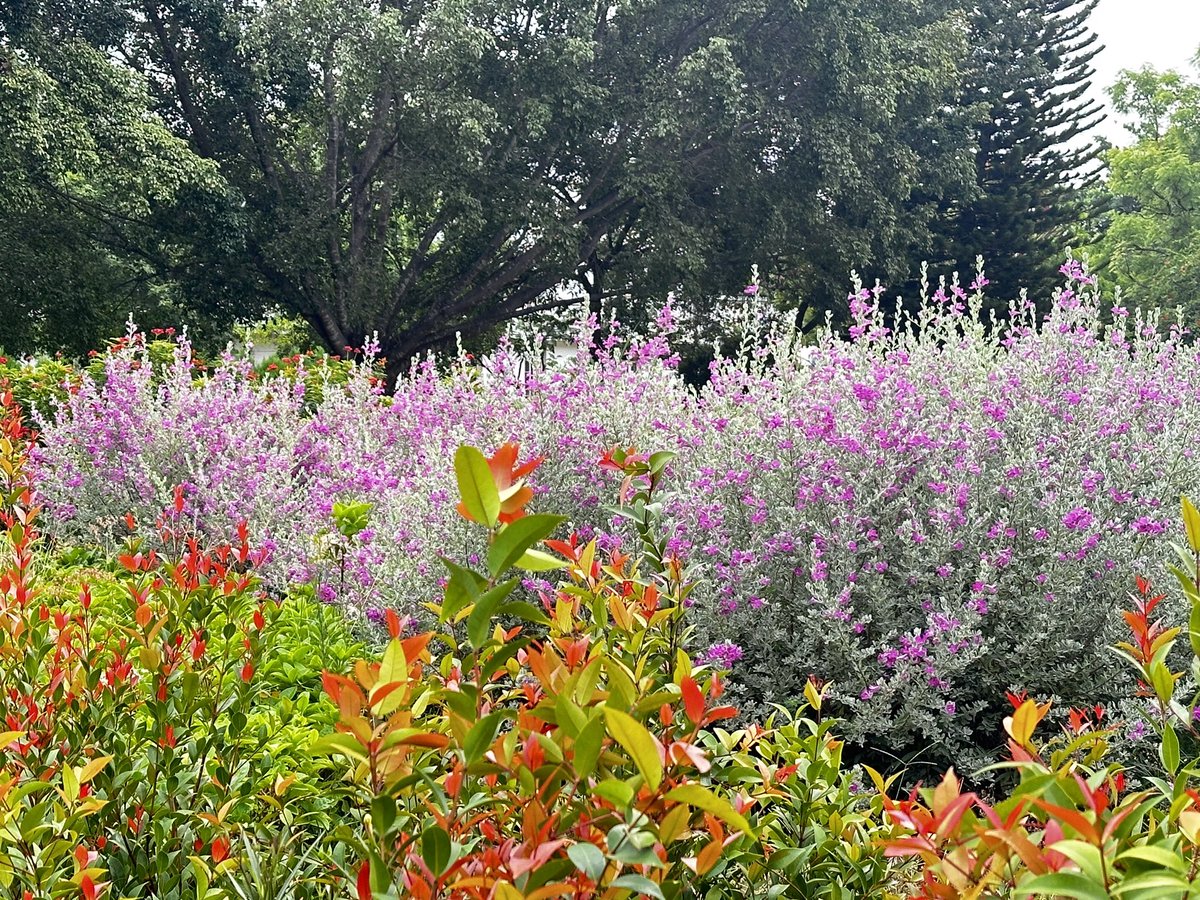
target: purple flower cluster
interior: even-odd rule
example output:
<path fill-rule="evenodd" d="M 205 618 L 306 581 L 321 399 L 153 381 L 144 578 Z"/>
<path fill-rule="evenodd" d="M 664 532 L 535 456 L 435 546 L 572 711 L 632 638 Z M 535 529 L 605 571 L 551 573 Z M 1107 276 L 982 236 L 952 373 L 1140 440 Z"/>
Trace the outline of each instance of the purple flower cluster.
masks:
<path fill-rule="evenodd" d="M 1030 304 L 1013 304 L 1001 327 L 981 327 L 982 297 L 950 283 L 937 288 L 911 319 L 884 319 L 880 291 L 855 290 L 851 338 L 830 332 L 804 343 L 786 321 L 745 342 L 742 355 L 714 363 L 709 385 L 694 392 L 677 376 L 667 334 L 642 339 L 613 328 L 596 354 L 587 353 L 592 325 L 581 325 L 578 352 L 556 358 L 503 345 L 483 361 L 418 359 L 391 398 L 380 395 L 365 370 L 305 410 L 305 379 L 248 381 L 243 363 L 231 359 L 194 381 L 186 342 L 166 370 L 153 374 L 137 339 L 108 359 L 104 380 L 86 385 L 43 423 L 38 479 L 58 534 L 72 540 L 110 541 L 120 516 L 131 510 L 146 524 L 169 505 L 174 484 L 187 484 L 188 513 L 198 526 L 220 532 L 241 518 L 276 547 L 269 575 L 280 590 L 297 580 L 318 582 L 324 596 L 360 611 L 390 607 L 416 615 L 443 572 L 437 556 L 480 553 L 479 536 L 454 513 L 453 453 L 465 441 L 488 449 L 508 440 L 547 460 L 535 475 L 536 507 L 569 515 L 573 526 L 611 538 L 622 530 L 601 511 L 616 487 L 594 463 L 612 445 L 675 451 L 664 500 L 671 547 L 703 576 L 691 614 L 702 647 L 733 647 L 755 663 L 736 667 L 733 689 L 752 715 L 755 700 L 793 703 L 810 672 L 833 682 L 831 694 L 850 708 L 849 738 L 887 732 L 893 744 L 938 742 L 954 751 L 975 744 L 962 723 L 1009 687 L 1093 701 L 1113 690 L 1122 668 L 1107 651 L 1109 622 L 1134 572 L 1151 573 L 1180 494 L 1200 482 L 1200 468 L 1187 427 L 1200 411 L 1200 356 L 1179 327 L 1148 311 L 1109 316 L 1086 273 L 1071 264 L 1066 288 L 1040 324 Z M 330 522 L 333 502 L 372 502 L 369 530 L 344 541 Z"/>

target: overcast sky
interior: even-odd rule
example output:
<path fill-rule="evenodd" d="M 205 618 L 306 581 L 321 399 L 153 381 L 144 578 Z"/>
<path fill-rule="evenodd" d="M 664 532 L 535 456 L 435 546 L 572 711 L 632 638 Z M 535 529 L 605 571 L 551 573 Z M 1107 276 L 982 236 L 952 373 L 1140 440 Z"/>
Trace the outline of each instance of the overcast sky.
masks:
<path fill-rule="evenodd" d="M 1200 47 L 1200 0 L 1100 0 L 1089 22 L 1105 48 L 1092 63 L 1098 72 L 1093 80 L 1096 96 L 1107 103 L 1106 88 L 1114 82 L 1122 69 L 1136 69 L 1147 63 L 1161 69 L 1174 68 L 1193 76 L 1197 73 L 1189 61 Z M 1115 143 L 1126 144 L 1132 140 L 1118 116 L 1110 111 L 1108 119 L 1097 130 Z"/>

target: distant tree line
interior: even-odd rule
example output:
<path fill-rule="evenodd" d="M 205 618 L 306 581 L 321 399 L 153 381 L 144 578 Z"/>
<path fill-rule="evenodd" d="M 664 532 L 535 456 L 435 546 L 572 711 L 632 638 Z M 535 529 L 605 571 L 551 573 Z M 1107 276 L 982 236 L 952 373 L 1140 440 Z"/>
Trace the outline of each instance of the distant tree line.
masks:
<path fill-rule="evenodd" d="M 1084 99 L 1097 46 L 1086 22 L 1096 0 L 1004 0 L 976 5 L 957 0 L 646 0 L 265 0 L 256 3 L 221 0 L 14 0 L 0 9 L 0 345 L 13 350 L 82 352 L 115 331 L 130 312 L 142 325 L 185 324 L 201 338 L 223 336 L 233 321 L 281 308 L 299 315 L 335 353 L 377 332 L 395 373 L 410 354 L 578 299 L 634 314 L 671 293 L 702 311 L 713 298 L 739 292 L 755 262 L 774 298 L 801 308 L 810 322 L 844 314 L 849 271 L 901 285 L 922 258 L 943 270 L 971 268 L 982 253 L 1001 292 L 1045 291 L 1096 172 L 1097 147 L 1085 137 L 1098 114 Z"/>

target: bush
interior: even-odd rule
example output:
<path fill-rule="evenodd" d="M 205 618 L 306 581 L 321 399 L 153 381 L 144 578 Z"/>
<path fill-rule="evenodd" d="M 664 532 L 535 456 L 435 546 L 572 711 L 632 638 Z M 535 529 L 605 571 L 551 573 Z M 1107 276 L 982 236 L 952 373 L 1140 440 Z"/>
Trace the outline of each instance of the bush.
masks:
<path fill-rule="evenodd" d="M 74 594 L 47 578 L 63 576 L 37 553 L 39 511 L 25 471 L 31 435 L 6 394 L 0 442 L 0 515 L 6 538 L 0 585 L 0 714 L 6 730 L 0 737 L 0 813 L 6 825 L 0 844 L 0 888 L 10 897 L 110 896 L 179 898 L 231 896 L 207 891 L 209 881 L 232 872 L 237 843 L 256 838 L 254 852 L 265 853 L 277 833 L 312 842 L 333 824 L 335 808 L 322 789 L 323 770 L 307 751 L 315 730 L 334 716 L 318 695 L 280 696 L 260 673 L 272 667 L 277 607 L 258 590 L 254 571 L 265 552 L 250 545 L 244 526 L 234 542 L 206 548 L 188 529 L 178 505 L 164 513 L 154 550 L 132 535 L 123 546 L 114 572 L 78 581 Z"/>
<path fill-rule="evenodd" d="M 280 607 L 258 589 L 255 570 L 266 558 L 241 525 L 234 542 L 205 549 L 191 529 L 182 495 L 161 515 L 153 548 L 138 535 L 127 536 L 114 565 L 88 554 L 48 560 L 39 553 L 38 512 L 26 471 L 31 435 L 7 397 L 0 441 L 0 510 L 9 558 L 0 576 L 0 713 L 9 731 L 0 735 L 0 889 L 15 897 L 312 898 L 395 896 L 456 898 L 550 896 L 563 890 L 617 897 L 835 897 L 881 893 L 891 872 L 872 835 L 884 832 L 882 798 L 862 795 L 821 710 L 824 695 L 810 682 L 801 712 L 730 732 L 717 727 L 737 714 L 721 702 L 722 673 L 695 661 L 683 613 L 696 584 L 661 535 L 656 490 L 671 455 L 617 454 L 606 463 L 623 474 L 622 509 L 644 549 L 635 557 L 571 537 L 537 546 L 563 523 L 561 517 L 525 514 L 533 493 L 521 480 L 536 464 L 517 465 L 517 448 L 506 445 L 489 460 L 468 446 L 456 454 L 462 513 L 482 533 L 484 572 L 449 563 L 442 603 L 431 605 L 439 631 L 403 634 L 400 615 L 384 613 L 390 639 L 379 662 L 362 661 L 320 675 L 332 704 L 311 695 L 314 663 L 340 665 L 356 645 L 328 608 L 307 600 Z M 537 573 L 567 568 L 567 580 L 532 603 L 518 598 L 513 566 Z M 342 783 L 331 778 L 330 753 L 352 763 Z M 342 523 L 357 523 L 359 513 L 344 508 Z"/>
<path fill-rule="evenodd" d="M 351 760 L 348 791 L 362 818 L 358 896 L 399 895 L 416 898 L 596 896 L 625 897 L 830 897 L 879 895 L 890 872 L 872 837 L 881 827 L 879 798 L 856 798 L 828 723 L 818 720 L 822 697 L 813 683 L 805 689 L 812 718 L 771 721 L 729 734 L 713 726 L 737 713 L 721 703 L 720 674 L 689 659 L 684 610 L 694 584 L 658 534 L 654 492 L 669 455 L 623 458 L 614 464 L 625 476 L 623 513 L 632 520 L 644 551 L 637 557 L 599 550 L 595 541 L 546 541 L 564 563 L 534 547 L 560 525 L 559 517 L 523 514 L 531 493 L 523 485 L 514 447 L 505 447 L 489 460 L 468 446 L 456 454 L 462 514 L 487 532 L 486 569 L 479 573 L 449 562 L 443 601 L 434 608 L 443 631 L 401 637 L 399 617 L 389 616 L 390 641 L 380 663 L 356 667 L 354 679 L 327 675 L 327 689 L 341 712 L 336 734 L 318 745 Z M 507 576 L 513 566 L 536 573 L 565 564 L 569 579 L 535 605 L 513 598 L 520 578 Z"/>
<path fill-rule="evenodd" d="M 1012 714 L 1004 720 L 1011 764 L 1020 782 L 996 804 L 964 790 L 951 769 L 935 789 L 912 793 L 908 799 L 885 799 L 888 816 L 907 832 L 888 841 L 889 856 L 917 856 L 924 865 L 921 898 L 1039 896 L 1160 898 L 1192 896 L 1200 887 L 1200 795 L 1194 787 L 1200 761 L 1181 754 L 1181 747 L 1197 749 L 1200 695 L 1187 696 L 1179 687 L 1187 673 L 1170 665 L 1173 645 L 1183 631 L 1154 618 L 1166 594 L 1155 594 L 1146 580 L 1139 578 L 1132 608 L 1123 613 L 1129 637 L 1115 648 L 1137 674 L 1146 720 L 1158 737 L 1156 769 L 1139 784 L 1105 756 L 1116 730 L 1102 727 L 1103 709 L 1071 710 L 1062 735 L 1035 742 L 1035 732 L 1050 710 L 1050 703 L 1014 697 Z M 1190 548 L 1180 551 L 1182 567 L 1173 567 L 1190 608 L 1191 675 L 1195 683 L 1200 672 L 1200 516 L 1187 499 L 1182 501 Z M 887 785 L 875 778 L 882 794 Z"/>
<path fill-rule="evenodd" d="M 884 741 L 903 760 L 981 764 L 1002 748 L 996 701 L 1010 687 L 1059 696 L 1066 704 L 1120 696 L 1129 677 L 1104 648 L 1115 638 L 1114 616 L 1128 579 L 1153 561 L 1167 524 L 1163 509 L 1200 473 L 1188 428 L 1200 402 L 1195 348 L 1156 314 L 1101 309 L 1089 275 L 1072 263 L 1053 310 L 1039 327 L 1030 306 L 1015 305 L 993 330 L 977 323 L 984 298 L 953 285 L 939 287 L 915 316 L 885 323 L 876 292 L 856 291 L 849 338 L 827 333 L 809 347 L 784 322 L 759 335 L 749 326 L 738 357 L 718 361 L 704 389 L 690 390 L 673 370 L 667 309 L 653 339 L 609 337 L 592 358 L 585 329 L 576 361 L 554 368 L 504 347 L 487 360 L 418 361 L 387 399 L 364 368 L 306 413 L 303 384 L 272 378 L 252 385 L 235 362 L 193 382 L 185 348 L 161 383 L 147 377 L 136 341 L 108 357 L 104 385 L 83 385 L 45 431 L 37 475 L 61 539 L 107 541 L 132 503 L 143 529 L 172 501 L 170 485 L 185 483 L 185 513 L 214 535 L 244 517 L 273 553 L 263 575 L 276 592 L 299 580 L 364 620 L 389 606 L 420 620 L 441 552 L 477 559 L 487 548 L 446 505 L 455 485 L 447 461 L 462 442 L 493 448 L 513 440 L 548 458 L 531 487 L 603 548 L 630 547 L 631 532 L 600 507 L 606 489 L 593 462 L 612 445 L 672 449 L 671 491 L 662 497 L 673 551 L 695 564 L 699 580 L 690 619 L 704 645 L 733 665 L 730 690 L 751 717 L 799 696 L 809 673 L 831 681 L 830 697 L 854 742 Z M 364 527 L 347 537 L 333 519 L 336 504 L 369 504 Z"/>

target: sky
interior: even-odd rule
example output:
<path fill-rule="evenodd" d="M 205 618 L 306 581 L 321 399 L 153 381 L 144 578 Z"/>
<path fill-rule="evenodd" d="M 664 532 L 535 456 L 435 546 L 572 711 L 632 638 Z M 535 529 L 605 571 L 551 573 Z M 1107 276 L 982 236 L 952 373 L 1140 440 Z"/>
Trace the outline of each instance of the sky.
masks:
<path fill-rule="evenodd" d="M 1107 104 L 1106 88 L 1114 82 L 1122 69 L 1136 69 L 1148 63 L 1159 69 L 1174 68 L 1195 77 L 1196 71 L 1189 61 L 1200 47 L 1200 0 L 1101 0 L 1090 18 L 1090 25 L 1106 48 L 1092 61 L 1097 73 L 1093 80 L 1093 95 Z M 1118 115 L 1110 111 L 1108 118 L 1096 131 L 1116 144 L 1129 144 L 1132 139 Z"/>

